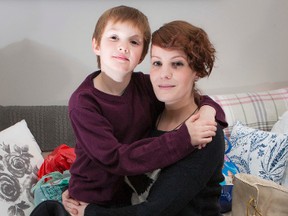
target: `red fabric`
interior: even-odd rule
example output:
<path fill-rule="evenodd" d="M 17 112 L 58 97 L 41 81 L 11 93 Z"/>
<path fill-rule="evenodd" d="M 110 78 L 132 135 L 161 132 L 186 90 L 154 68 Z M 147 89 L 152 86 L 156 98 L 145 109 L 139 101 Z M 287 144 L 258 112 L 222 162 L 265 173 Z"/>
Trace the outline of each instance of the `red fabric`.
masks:
<path fill-rule="evenodd" d="M 74 148 L 70 147 L 65 144 L 61 144 L 61 145 L 54 149 L 54 151 L 48 155 L 45 159 L 38 172 L 38 181 L 43 176 L 49 173 L 56 171 L 58 171 L 62 173 L 66 170 L 69 170 L 76 157 L 75 153 Z"/>

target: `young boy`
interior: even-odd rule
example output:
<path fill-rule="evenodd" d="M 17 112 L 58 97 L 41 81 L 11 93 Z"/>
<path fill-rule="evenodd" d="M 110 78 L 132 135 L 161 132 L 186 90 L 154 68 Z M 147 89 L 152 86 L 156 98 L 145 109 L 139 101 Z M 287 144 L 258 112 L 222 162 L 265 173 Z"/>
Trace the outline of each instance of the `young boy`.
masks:
<path fill-rule="evenodd" d="M 158 115 L 165 107 L 155 97 L 148 75 L 133 72 L 135 67 L 144 59 L 149 46 L 151 34 L 149 24 L 146 16 L 136 9 L 124 6 L 119 6 L 106 11 L 98 20 L 93 37 L 93 49 L 97 57 L 98 65 L 101 70 L 90 74 L 76 90 L 72 95 L 69 102 L 69 114 L 76 138 L 75 150 L 77 157 L 70 170 L 71 176 L 69 187 L 69 196 L 75 199 L 89 203 L 94 203 L 106 206 L 115 206 L 130 203 L 131 192 L 124 182 L 124 176 L 140 174 L 168 166 L 185 157 L 194 150 L 194 146 L 209 143 L 215 134 L 216 126 L 214 119 L 216 109 L 216 119 L 225 126 L 225 116 L 221 107 L 207 96 L 201 101 L 200 106 L 209 105 L 215 108 L 205 106 L 204 112 L 200 110 L 200 115 L 205 114 L 205 118 L 211 121 L 199 121 L 199 128 L 192 130 L 191 124 L 196 124 L 195 119 L 186 121 L 177 131 L 168 132 L 159 137 L 142 139 L 148 136 L 150 129 L 154 126 Z"/>

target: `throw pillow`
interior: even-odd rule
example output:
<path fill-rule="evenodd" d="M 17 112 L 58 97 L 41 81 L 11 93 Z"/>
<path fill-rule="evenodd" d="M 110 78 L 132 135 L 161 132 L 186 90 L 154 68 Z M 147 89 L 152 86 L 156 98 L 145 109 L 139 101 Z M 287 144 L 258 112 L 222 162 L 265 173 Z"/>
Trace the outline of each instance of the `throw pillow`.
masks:
<path fill-rule="evenodd" d="M 260 130 L 251 128 L 243 125 L 241 122 L 237 121 L 233 127 L 230 139 L 232 146 L 232 148 L 228 155 L 232 161 L 236 164 L 240 172 L 255 175 L 260 177 L 264 179 L 271 180 L 279 184 L 280 184 L 283 177 L 286 165 L 286 161 L 288 154 L 288 134 L 279 134 Z"/>
<path fill-rule="evenodd" d="M 279 119 L 274 125 L 271 130 L 271 132 L 280 133 L 287 133 L 288 135 L 288 111 L 287 111 L 280 117 L 279 118 Z"/>
<path fill-rule="evenodd" d="M 0 132 L 0 197 L 1 215 L 30 215 L 34 207 L 33 202 L 33 197 L 30 191 L 32 187 L 37 181 L 37 172 L 43 161 L 40 149 L 29 129 L 25 120 L 23 120 Z"/>
<path fill-rule="evenodd" d="M 288 111 L 286 111 L 279 119 L 272 128 L 271 131 L 271 132 L 280 133 L 284 133 L 288 134 Z M 288 157 L 287 159 L 286 168 L 284 174 L 284 178 L 283 176 L 282 182 L 281 184 L 287 187 L 288 187 Z"/>

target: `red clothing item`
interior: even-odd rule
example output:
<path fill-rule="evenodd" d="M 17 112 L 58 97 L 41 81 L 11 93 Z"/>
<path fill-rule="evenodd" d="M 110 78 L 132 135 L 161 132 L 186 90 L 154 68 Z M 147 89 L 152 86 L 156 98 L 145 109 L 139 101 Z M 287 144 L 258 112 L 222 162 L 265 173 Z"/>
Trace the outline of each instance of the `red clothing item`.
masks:
<path fill-rule="evenodd" d="M 193 147 L 190 142 L 190 137 L 185 123 L 176 131 L 166 133 L 159 137 L 142 139 L 148 136 L 149 132 L 154 125 L 158 115 L 164 109 L 164 104 L 159 102 L 155 96 L 150 81 L 149 76 L 142 73 L 133 73 L 131 80 L 124 93 L 120 96 L 109 95 L 94 88 L 93 79 L 101 72 L 97 71 L 88 76 L 72 95 L 69 102 L 69 114 L 76 138 L 76 143 L 75 147 L 76 159 L 70 170 L 71 176 L 69 187 L 69 193 L 75 199 L 90 203 L 105 205 L 118 204 L 126 201 L 130 199 L 129 195 L 125 189 L 123 175 L 132 175 L 144 173 L 168 166 L 183 158 L 193 151 Z M 206 96 L 201 102 L 201 105 L 206 104 L 215 107 L 217 115 L 216 118 L 225 125 L 226 124 L 224 112 L 218 104 Z"/>

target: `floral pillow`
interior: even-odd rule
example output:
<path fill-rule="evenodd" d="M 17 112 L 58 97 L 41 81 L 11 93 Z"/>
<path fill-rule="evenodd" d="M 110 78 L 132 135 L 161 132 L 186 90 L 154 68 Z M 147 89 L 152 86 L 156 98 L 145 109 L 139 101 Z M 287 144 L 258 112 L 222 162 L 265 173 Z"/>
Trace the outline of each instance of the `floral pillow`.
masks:
<path fill-rule="evenodd" d="M 29 129 L 25 120 L 23 120 L 0 132 L 0 197 L 1 215 L 7 215 L 12 216 L 21 215 L 30 215 L 34 207 L 32 195 L 30 191 L 32 186 L 37 182 L 37 171 L 42 163 L 43 159 L 40 149 Z"/>
<path fill-rule="evenodd" d="M 236 165 L 240 172 L 255 175 L 263 178 L 264 179 L 271 180 L 279 184 L 281 183 L 284 173 L 287 161 L 288 153 L 288 134 L 281 134 L 254 129 L 243 125 L 238 120 L 233 127 L 230 139 L 232 146 L 231 151 L 227 154 L 230 158 Z"/>
<path fill-rule="evenodd" d="M 288 111 L 286 111 L 279 119 L 274 125 L 272 129 L 271 128 L 271 132 L 286 134 L 288 134 Z M 287 161 L 286 168 L 284 174 L 284 176 L 282 180 L 282 185 L 288 187 L 288 159 L 287 157 Z"/>

